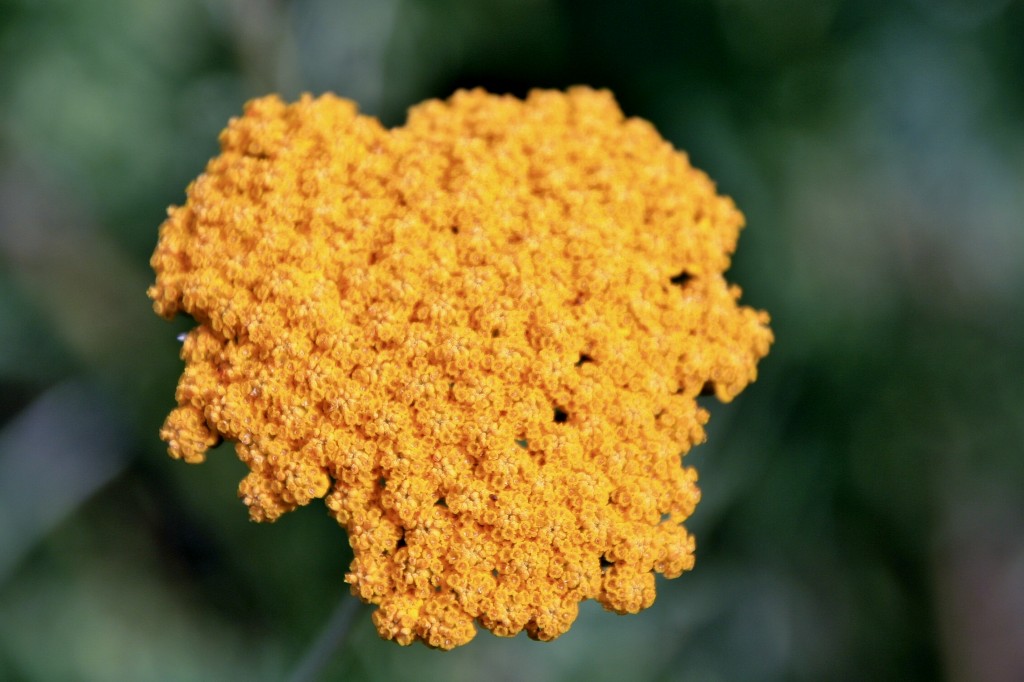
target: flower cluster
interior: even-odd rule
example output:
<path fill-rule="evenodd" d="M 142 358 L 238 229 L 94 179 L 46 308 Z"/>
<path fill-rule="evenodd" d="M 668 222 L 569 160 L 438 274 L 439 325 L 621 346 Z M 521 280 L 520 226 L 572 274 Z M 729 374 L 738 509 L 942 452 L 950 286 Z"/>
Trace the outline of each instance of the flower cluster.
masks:
<path fill-rule="evenodd" d="M 737 305 L 740 290 L 723 279 L 744 220 L 731 200 L 717 195 L 712 182 L 642 120 L 625 118 L 608 92 L 578 89 L 534 92 L 525 100 L 468 90 L 412 108 L 406 126 L 390 130 L 331 94 L 287 104 L 273 96 L 251 101 L 220 137 L 222 152 L 188 188 L 186 205 L 170 209 L 152 259 L 157 281 L 148 291 L 158 315 L 189 314 L 197 323 L 183 343 L 184 372 L 162 434 L 173 457 L 196 463 L 221 438 L 232 442 L 249 471 L 238 490 L 254 520 L 269 520 L 320 497 L 347 532 L 355 556 L 346 579 L 360 599 L 378 606 L 373 619 L 382 637 L 448 649 L 471 640 L 477 623 L 499 635 L 553 639 L 570 628 L 582 600 L 595 599 L 613 612 L 635 613 L 655 601 L 655 573 L 674 578 L 693 566 L 694 541 L 682 525 L 700 499 L 694 470 L 681 466 L 681 455 L 703 440 L 707 413 L 695 399 L 708 390 L 727 402 L 751 381 L 772 340 L 765 313 Z"/>

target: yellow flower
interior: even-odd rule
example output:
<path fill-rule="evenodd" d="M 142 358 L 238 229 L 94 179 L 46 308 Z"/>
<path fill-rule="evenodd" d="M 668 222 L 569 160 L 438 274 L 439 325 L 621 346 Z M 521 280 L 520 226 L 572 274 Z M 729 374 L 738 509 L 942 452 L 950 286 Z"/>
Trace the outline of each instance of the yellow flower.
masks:
<path fill-rule="evenodd" d="M 255 521 L 269 520 L 320 497 L 348 534 L 355 556 L 346 580 L 359 598 L 379 606 L 373 617 L 381 636 L 406 644 L 418 639 L 445 650 L 470 641 L 478 623 L 500 635 L 553 639 L 571 627 L 580 601 L 593 598 L 619 614 L 639 611 L 655 601 L 655 573 L 674 578 L 693 566 L 694 541 L 682 525 L 700 499 L 694 470 L 680 466 L 680 456 L 702 440 L 708 415 L 695 401 L 703 390 L 729 401 L 756 377 L 756 364 L 772 343 L 767 314 L 737 305 L 740 290 L 723 279 L 744 220 L 730 199 L 716 195 L 713 183 L 641 119 L 625 119 L 609 93 L 576 87 L 567 92 L 535 91 L 524 101 L 474 90 L 412 108 L 405 126 L 388 131 L 347 101 L 328 95 L 287 105 L 274 96 L 251 101 L 220 137 L 222 152 L 188 189 L 186 205 L 170 209 L 152 260 L 157 282 L 148 291 L 158 315 L 190 314 L 197 323 L 181 348 L 186 367 L 161 435 L 174 457 L 197 463 L 220 438 L 231 441 L 250 471 L 238 489 Z"/>

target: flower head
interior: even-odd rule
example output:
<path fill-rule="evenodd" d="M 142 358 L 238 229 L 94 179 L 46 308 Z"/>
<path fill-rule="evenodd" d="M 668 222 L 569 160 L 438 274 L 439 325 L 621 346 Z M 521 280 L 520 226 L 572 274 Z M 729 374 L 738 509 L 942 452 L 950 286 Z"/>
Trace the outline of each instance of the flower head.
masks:
<path fill-rule="evenodd" d="M 702 440 L 708 415 L 695 401 L 703 390 L 729 401 L 751 381 L 772 340 L 765 313 L 738 306 L 739 290 L 724 279 L 743 219 L 731 200 L 717 195 L 712 182 L 642 120 L 624 118 L 610 93 L 578 88 L 566 92 L 534 91 L 525 101 L 469 90 L 412 108 L 406 125 L 389 131 L 345 100 L 328 95 L 287 105 L 274 96 L 253 100 L 220 136 L 222 152 L 188 189 L 186 205 L 170 209 L 152 259 L 157 281 L 147 292 L 164 318 L 184 311 L 198 322 L 183 344 L 184 372 L 162 434 L 174 457 L 197 463 L 218 439 L 230 440 L 250 471 L 238 489 L 254 520 L 269 520 L 320 497 L 347 532 L 355 556 L 346 579 L 360 599 L 378 605 L 373 619 L 382 637 L 450 649 L 473 638 L 476 622 L 497 634 L 552 639 L 570 628 L 581 600 L 594 599 L 619 614 L 639 611 L 655 601 L 655 573 L 674 578 L 693 566 L 694 541 L 682 525 L 699 500 L 695 470 L 681 466 L 680 456 Z"/>

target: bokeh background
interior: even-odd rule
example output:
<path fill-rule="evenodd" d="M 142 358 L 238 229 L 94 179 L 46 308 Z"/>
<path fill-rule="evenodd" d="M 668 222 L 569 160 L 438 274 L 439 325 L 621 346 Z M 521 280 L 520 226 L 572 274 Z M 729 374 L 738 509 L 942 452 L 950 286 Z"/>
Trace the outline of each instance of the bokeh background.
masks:
<path fill-rule="evenodd" d="M 199 468 L 171 461 L 156 436 L 181 368 L 175 336 L 189 324 L 158 320 L 145 297 L 149 259 L 166 206 L 183 201 L 185 186 L 217 151 L 217 133 L 250 96 L 335 91 L 391 125 L 402 124 L 407 106 L 469 85 L 522 95 L 532 87 L 610 87 L 628 114 L 646 118 L 736 200 L 749 219 L 729 278 L 745 288 L 744 303 L 770 310 L 778 340 L 756 383 L 730 405 L 713 405 L 709 442 L 687 456 L 700 471 L 704 498 L 689 526 L 698 538 L 698 566 L 676 581 L 660 581 L 656 605 L 638 616 L 619 617 L 587 604 L 573 629 L 553 644 L 481 634 L 467 647 L 446 653 L 380 642 L 365 610 L 323 672 L 325 679 L 370 680 L 1024 680 L 1024 39 L 1024 5 L 1008 0 L 383 0 L 352 2 L 328 0 L 0 0 L 0 680 L 279 680 L 294 673 L 348 592 L 342 580 L 350 556 L 344 532 L 315 504 L 270 525 L 250 524 L 234 490 L 244 468 L 224 446 Z"/>

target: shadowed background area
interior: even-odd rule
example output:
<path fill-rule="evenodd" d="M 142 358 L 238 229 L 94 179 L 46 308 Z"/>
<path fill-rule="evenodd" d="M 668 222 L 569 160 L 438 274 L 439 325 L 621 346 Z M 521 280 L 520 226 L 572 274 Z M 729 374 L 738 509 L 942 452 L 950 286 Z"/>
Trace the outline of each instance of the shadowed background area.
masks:
<path fill-rule="evenodd" d="M 277 680 L 293 672 L 348 590 L 342 579 L 351 555 L 343 532 L 316 503 L 269 525 L 252 525 L 234 491 L 245 469 L 224 446 L 199 468 L 172 462 L 157 435 L 181 369 L 176 336 L 189 322 L 157 319 L 145 295 L 158 224 L 217 149 L 217 134 L 251 96 L 333 91 L 396 126 L 410 105 L 472 85 L 523 96 L 531 87 L 595 86 L 612 89 L 626 114 L 646 118 L 735 199 L 748 218 L 729 278 L 744 287 L 744 303 L 771 311 L 777 341 L 756 382 L 729 406 L 711 402 L 709 441 L 686 457 L 699 470 L 704 497 L 688 527 L 698 537 L 697 567 L 676 581 L 659 580 L 657 603 L 639 616 L 619 617 L 586 603 L 573 630 L 552 644 L 481 634 L 468 646 L 446 653 L 380 642 L 365 610 L 324 670 L 325 679 L 521 680 L 1024 680 L 1024 155 L 1024 4 L 1007 0 L 698 0 L 622 2 L 533 0 L 224 1 L 0 0 L 0 679 Z"/>

